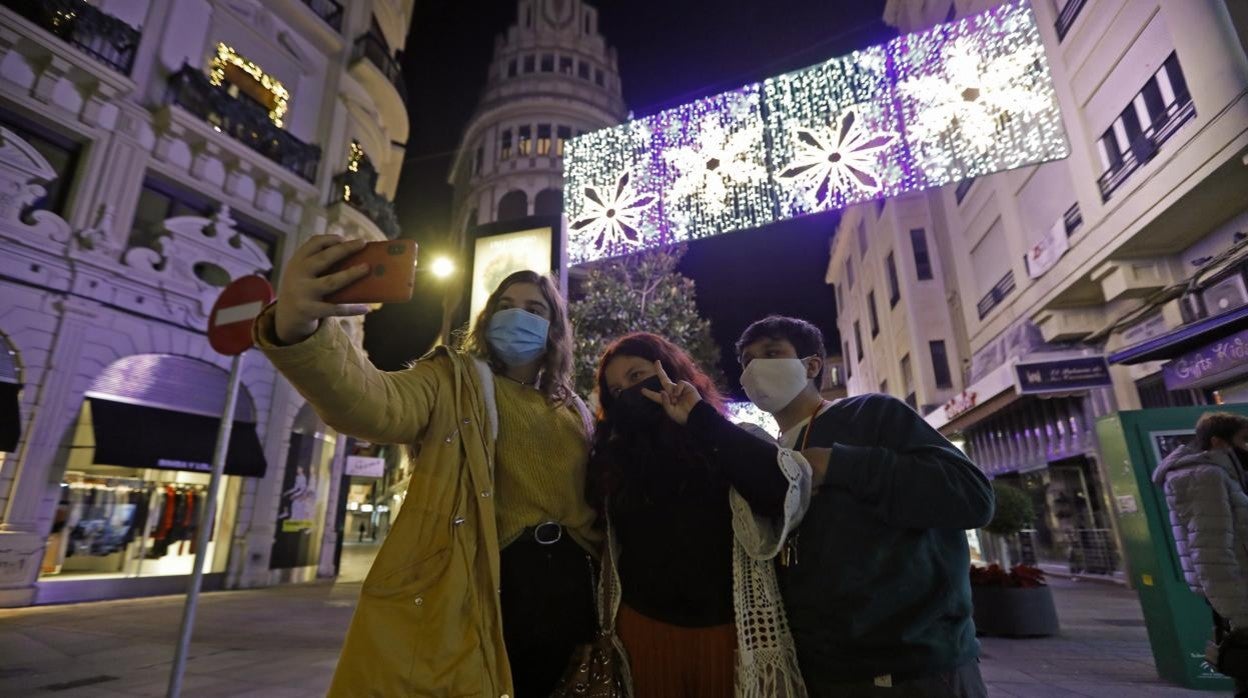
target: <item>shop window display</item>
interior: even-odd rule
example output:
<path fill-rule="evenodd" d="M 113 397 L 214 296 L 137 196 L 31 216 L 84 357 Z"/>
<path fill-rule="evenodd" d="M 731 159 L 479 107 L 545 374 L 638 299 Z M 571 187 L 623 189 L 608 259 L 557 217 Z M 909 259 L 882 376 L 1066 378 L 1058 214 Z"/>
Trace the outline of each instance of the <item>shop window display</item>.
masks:
<path fill-rule="evenodd" d="M 1033 565 L 1037 562 L 1064 566 L 1072 573 L 1111 575 L 1118 569 L 1119 561 L 1108 517 L 1095 486 L 1096 480 L 1091 471 L 1092 463 L 1086 457 L 1053 463 L 1049 467 L 1026 473 L 1003 476 L 1002 480 L 1012 481 L 1031 496 L 1037 514 L 1033 529 L 1022 531 L 1019 542 L 1023 561 Z"/>
<path fill-rule="evenodd" d="M 203 509 L 210 477 L 209 473 L 97 463 L 91 401 L 87 399 L 82 406 L 74 434 L 67 468 L 59 489 L 59 497 L 41 567 L 41 580 L 124 578 L 187 575 L 192 572 L 197 528 Z M 217 545 L 222 538 L 222 518 L 233 518 L 231 483 L 236 477 L 226 477 L 213 515 L 209 519 L 210 530 L 205 573 L 225 572 L 229 545 Z"/>

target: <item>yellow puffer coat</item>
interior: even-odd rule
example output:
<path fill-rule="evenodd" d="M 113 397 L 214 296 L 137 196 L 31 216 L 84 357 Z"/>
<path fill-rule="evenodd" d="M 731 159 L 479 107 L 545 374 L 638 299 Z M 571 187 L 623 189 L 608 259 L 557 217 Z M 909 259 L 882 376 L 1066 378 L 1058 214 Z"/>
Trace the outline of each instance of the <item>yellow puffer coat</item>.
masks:
<path fill-rule="evenodd" d="M 349 340 L 338 321 L 326 320 L 312 337 L 292 346 L 277 346 L 273 329 L 273 313 L 270 307 L 256 320 L 256 344 L 329 425 L 340 432 L 377 443 L 421 444 L 420 459 L 410 481 L 407 497 L 365 581 L 330 690 L 332 697 L 509 696 L 513 690 L 503 638 L 499 598 L 499 551 L 493 495 L 493 446 L 498 424 L 493 409 L 493 380 L 488 368 L 467 355 L 441 347 L 405 371 L 379 372 Z"/>

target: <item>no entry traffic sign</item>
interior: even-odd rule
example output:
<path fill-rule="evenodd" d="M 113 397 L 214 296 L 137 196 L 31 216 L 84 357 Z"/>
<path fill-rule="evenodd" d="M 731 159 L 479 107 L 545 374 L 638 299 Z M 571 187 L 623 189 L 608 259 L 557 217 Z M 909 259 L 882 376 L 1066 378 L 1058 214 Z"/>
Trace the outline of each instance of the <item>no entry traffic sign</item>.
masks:
<path fill-rule="evenodd" d="M 254 320 L 274 298 L 273 289 L 267 280 L 257 275 L 250 275 L 235 280 L 224 289 L 212 309 L 209 320 L 208 337 L 210 344 L 215 351 L 228 356 L 237 356 L 252 346 L 252 327 Z"/>

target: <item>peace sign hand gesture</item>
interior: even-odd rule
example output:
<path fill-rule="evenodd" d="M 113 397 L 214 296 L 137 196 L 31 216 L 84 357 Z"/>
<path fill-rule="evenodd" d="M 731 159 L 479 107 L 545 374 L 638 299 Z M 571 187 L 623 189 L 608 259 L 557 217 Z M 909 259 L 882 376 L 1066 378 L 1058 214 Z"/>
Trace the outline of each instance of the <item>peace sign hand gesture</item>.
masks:
<path fill-rule="evenodd" d="M 660 361 L 655 361 L 656 374 L 662 387 L 661 392 L 656 392 L 643 387 L 642 393 L 649 399 L 661 405 L 669 417 L 680 425 L 686 424 L 693 408 L 703 399 L 695 387 L 686 380 L 676 384 L 669 378 Z"/>

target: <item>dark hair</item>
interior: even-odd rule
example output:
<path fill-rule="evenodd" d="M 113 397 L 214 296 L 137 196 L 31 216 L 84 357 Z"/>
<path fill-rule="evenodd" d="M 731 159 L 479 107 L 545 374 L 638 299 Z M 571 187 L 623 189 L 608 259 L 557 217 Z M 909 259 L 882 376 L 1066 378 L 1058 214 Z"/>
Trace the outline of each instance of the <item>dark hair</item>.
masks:
<path fill-rule="evenodd" d="M 607 496 L 619 494 L 629 501 L 637 501 L 637 495 L 651 495 L 646 486 L 656 483 L 669 494 L 677 494 L 690 477 L 708 477 L 713 473 L 710 467 L 684 468 L 683 479 L 679 466 L 693 463 L 705 465 L 704 458 L 692 443 L 686 430 L 665 416 L 653 432 L 644 434 L 630 434 L 624 439 L 618 432 L 612 409 L 616 402 L 607 385 L 606 369 L 615 358 L 636 357 L 650 362 L 659 361 L 670 379 L 676 382 L 687 381 L 695 387 L 704 400 L 718 411 L 723 412 L 723 398 L 710 377 L 700 369 L 685 351 L 663 337 L 650 333 L 636 332 L 617 339 L 607 348 L 600 360 L 596 374 L 598 404 L 598 421 L 590 454 L 587 475 L 587 499 L 600 513 Z"/>
<path fill-rule="evenodd" d="M 1236 434 L 1248 427 L 1248 418 L 1242 415 L 1226 412 L 1209 412 L 1202 415 L 1196 424 L 1194 446 L 1199 450 L 1204 451 L 1212 448 L 1212 439 L 1218 437 L 1230 443 Z"/>
<path fill-rule="evenodd" d="M 814 355 L 826 361 L 826 351 L 822 332 L 817 326 L 803 319 L 778 315 L 770 315 L 749 325 L 734 345 L 739 362 L 746 347 L 761 339 L 784 340 L 792 344 L 799 358 L 803 358 Z M 821 382 L 824 369 L 822 363 L 820 371 L 814 378 L 817 385 Z"/>
<path fill-rule="evenodd" d="M 533 284 L 539 288 L 550 309 L 551 314 L 544 360 L 538 388 L 550 401 L 562 405 L 575 395 L 572 384 L 573 354 L 573 336 L 565 301 L 551 278 L 533 271 L 513 272 L 504 279 L 488 298 L 483 309 L 473 323 L 470 330 L 461 338 L 460 349 L 485 359 L 496 373 L 504 370 L 505 364 L 498 358 L 486 339 L 489 321 L 498 309 L 502 296 L 510 286 L 521 283 Z"/>
<path fill-rule="evenodd" d="M 607 367 L 613 359 L 624 356 L 640 358 L 650 362 L 659 361 L 670 379 L 675 382 L 687 381 L 693 385 L 704 399 L 719 411 L 723 410 L 723 399 L 710 377 L 699 369 L 687 352 L 661 336 L 646 332 L 634 332 L 619 338 L 609 345 L 600 359 L 596 374 L 596 383 L 599 403 L 598 416 L 600 420 L 604 419 L 615 399 L 610 393 L 605 372 Z"/>

